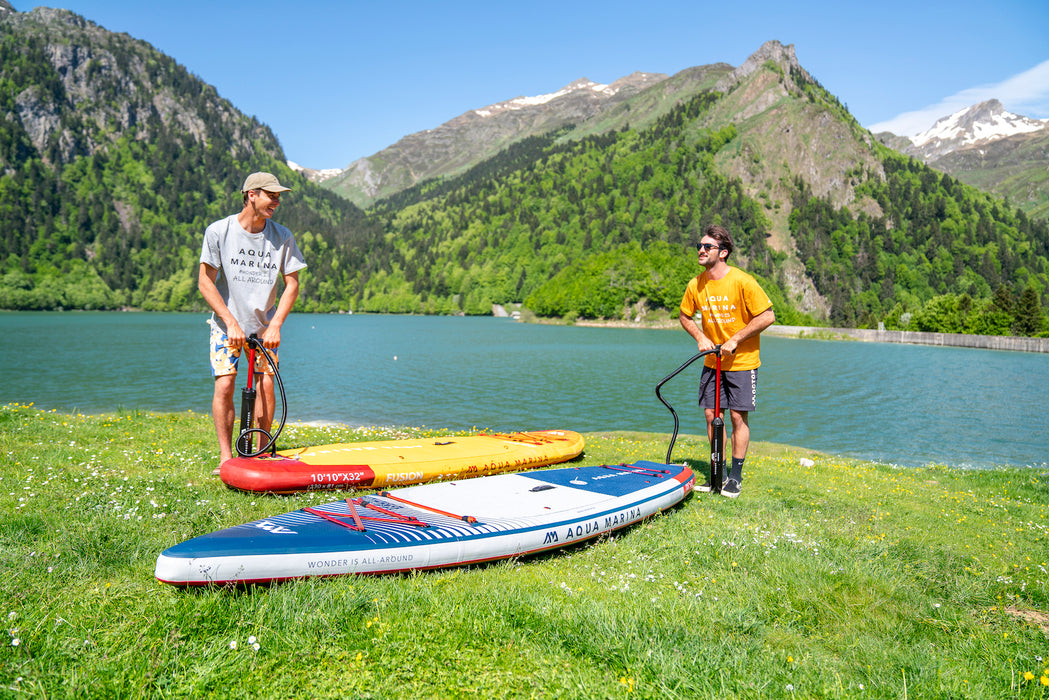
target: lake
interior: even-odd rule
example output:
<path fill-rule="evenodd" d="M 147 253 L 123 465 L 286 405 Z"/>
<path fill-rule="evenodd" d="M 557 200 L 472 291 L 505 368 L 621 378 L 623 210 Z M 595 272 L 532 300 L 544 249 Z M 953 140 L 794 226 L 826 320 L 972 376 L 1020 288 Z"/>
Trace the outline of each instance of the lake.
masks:
<path fill-rule="evenodd" d="M 579 431 L 636 430 L 671 433 L 674 419 L 653 393 L 656 384 L 697 352 L 693 341 L 681 330 L 652 330 L 524 324 L 503 318 L 293 314 L 284 326 L 281 353 L 289 421 L 327 421 L 347 424 L 493 430 L 568 429 Z M 977 467 L 1000 465 L 1046 467 L 1049 460 L 1049 355 L 944 347 L 765 337 L 762 341 L 758 410 L 751 414 L 752 438 L 907 466 L 935 463 Z M 0 312 L 0 400 L 67 412 L 98 413 L 125 410 L 210 412 L 212 382 L 207 356 L 207 314 L 62 312 L 58 313 Z M 681 415 L 681 433 L 703 434 L 702 418 L 695 397 L 700 369 L 699 361 L 668 384 L 662 393 Z"/>

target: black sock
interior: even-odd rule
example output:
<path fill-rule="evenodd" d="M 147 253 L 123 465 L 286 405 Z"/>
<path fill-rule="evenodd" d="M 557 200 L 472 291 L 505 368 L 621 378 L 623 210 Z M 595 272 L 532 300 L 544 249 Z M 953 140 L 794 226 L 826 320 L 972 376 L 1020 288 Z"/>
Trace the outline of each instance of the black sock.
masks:
<path fill-rule="evenodd" d="M 742 471 L 745 458 L 734 458 L 733 456 L 731 469 L 728 477 L 735 480 L 740 483 L 742 482 Z"/>

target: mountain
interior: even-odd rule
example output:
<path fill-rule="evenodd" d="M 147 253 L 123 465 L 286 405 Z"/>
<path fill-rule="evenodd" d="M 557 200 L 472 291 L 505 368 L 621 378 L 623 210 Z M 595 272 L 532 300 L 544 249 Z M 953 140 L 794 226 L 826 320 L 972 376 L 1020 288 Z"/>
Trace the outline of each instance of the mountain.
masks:
<path fill-rule="evenodd" d="M 932 162 L 949 153 L 963 149 L 985 146 L 1002 139 L 1018 135 L 1044 131 L 1049 125 L 1049 120 L 1038 120 L 1007 112 L 999 100 L 993 99 L 967 108 L 938 120 L 930 129 L 908 138 L 911 144 L 904 152 L 920 158 L 926 162 Z"/>
<path fill-rule="evenodd" d="M 238 156 L 253 157 L 258 147 L 280 150 L 270 129 L 237 113 L 233 106 L 174 62 L 142 43 L 120 34 L 114 34 L 67 11 L 40 7 L 27 14 L 8 10 L 3 16 L 3 69 L 15 90 L 4 95 L 7 120 L 13 117 L 33 148 L 48 165 L 61 165 L 108 147 L 133 129 L 138 140 L 147 141 L 172 124 L 177 124 L 187 137 L 199 142 L 209 140 L 223 144 Z"/>
<path fill-rule="evenodd" d="M 684 284 L 696 272 L 694 256 L 682 253 L 706 223 L 725 223 L 738 239 L 733 262 L 758 275 L 773 296 L 781 323 L 828 321 L 845 326 L 935 329 L 999 334 L 1044 327 L 1049 228 L 973 188 L 878 143 L 797 61 L 793 47 L 767 42 L 739 68 L 717 71 L 719 78 L 674 102 L 644 126 L 606 130 L 573 140 L 571 130 L 520 141 L 459 175 L 420 183 L 374 205 L 370 211 L 383 221 L 395 262 L 381 283 L 367 287 L 359 304 L 366 310 L 480 313 L 496 299 L 522 301 L 539 315 L 634 318 L 656 311 L 673 314 Z M 1021 323 L 1013 314 L 1028 309 L 1035 316 Z"/>
<path fill-rule="evenodd" d="M 742 194 L 760 200 L 766 222 L 763 226 L 771 249 L 785 254 L 780 266 L 786 287 L 800 308 L 818 318 L 829 315 L 829 304 L 807 277 L 803 264 L 793 252 L 789 220 L 797 176 L 803 177 L 812 196 L 829 198 L 837 207 L 847 206 L 875 215 L 882 213 L 876 201 L 856 194 L 853 170 L 881 174 L 881 164 L 872 149 L 873 141 L 837 100 L 828 94 L 799 64 L 793 47 L 769 40 L 736 69 L 723 63 L 689 69 L 644 91 L 608 113 L 560 134 L 554 143 L 566 145 L 581 138 L 610 134 L 623 128 L 647 129 L 704 95 L 717 97 L 699 117 L 680 125 L 687 139 L 697 132 L 733 127 L 736 135 L 730 146 L 713 155 L 720 174 L 740 181 Z"/>
<path fill-rule="evenodd" d="M 678 94 L 694 92 L 695 82 L 705 80 L 707 71 L 690 71 L 672 81 L 662 74 L 637 72 L 606 85 L 582 78 L 554 92 L 537 96 L 516 98 L 472 110 L 432 129 L 409 135 L 374 155 L 357 160 L 336 176 L 323 181 L 324 186 L 363 207 L 428 179 L 458 174 L 495 155 L 510 144 L 565 128 L 578 128 L 582 135 L 594 124 L 607 120 L 599 130 L 611 128 L 611 123 L 624 123 L 634 102 L 645 103 L 640 115 L 647 120 L 659 115 L 658 104 L 671 105 Z"/>
<path fill-rule="evenodd" d="M 879 143 L 798 62 L 792 46 L 767 41 L 742 66 L 700 66 L 669 77 L 639 75 L 607 89 L 582 81 L 538 99 L 520 99 L 467 113 L 453 125 L 403 140 L 397 156 L 420 170 L 445 168 L 440 176 L 409 183 L 363 210 L 290 168 L 272 130 L 240 111 L 181 65 L 144 42 L 106 30 L 71 12 L 41 8 L 20 14 L 3 6 L 0 12 L 0 278 L 0 309 L 102 308 L 202 309 L 195 282 L 201 232 L 209 222 L 240 209 L 239 187 L 246 172 L 270 169 L 294 187 L 277 216 L 294 231 L 310 267 L 302 275 L 301 311 L 489 314 L 494 304 L 523 303 L 541 316 L 617 318 L 673 315 L 686 281 L 697 272 L 693 247 L 706 223 L 724 223 L 738 241 L 731 261 L 759 277 L 774 301 L 781 322 L 991 333 L 1040 333 L 1045 327 L 1049 227 L 1005 203 Z M 459 160 L 444 140 L 474 151 Z"/>
<path fill-rule="evenodd" d="M 998 100 L 990 100 L 972 106 L 940 119 L 930 129 L 913 136 L 899 136 L 886 132 L 876 135 L 881 142 L 901 152 L 915 157 L 937 169 L 954 175 L 964 182 L 1009 199 L 1035 218 L 1049 219 L 1049 120 L 1034 119 L 1008 112 Z"/>

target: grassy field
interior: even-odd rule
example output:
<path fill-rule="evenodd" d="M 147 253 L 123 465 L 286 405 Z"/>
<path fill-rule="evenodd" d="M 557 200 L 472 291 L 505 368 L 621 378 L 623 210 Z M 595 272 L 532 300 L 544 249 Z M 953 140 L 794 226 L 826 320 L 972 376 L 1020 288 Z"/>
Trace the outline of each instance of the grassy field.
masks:
<path fill-rule="evenodd" d="M 443 698 L 447 697 L 570 698 L 698 697 L 1049 698 L 1049 474 L 1036 470 L 963 471 L 946 467 L 896 468 L 763 443 L 753 444 L 740 499 L 694 493 L 681 506 L 615 536 L 554 554 L 474 568 L 399 576 L 310 579 L 269 587 L 185 591 L 156 582 L 152 572 L 161 550 L 198 534 L 333 499 L 331 493 L 279 498 L 233 492 L 210 474 L 216 460 L 211 423 L 207 415 L 129 412 L 99 416 L 65 415 L 12 404 L 0 408 L 0 616 L 0 697 L 81 698 Z M 578 464 L 598 464 L 664 458 L 667 435 L 595 432 Z M 281 447 L 442 433 L 433 430 L 295 426 L 286 429 Z M 679 440 L 674 455 L 704 469 L 706 441 L 687 436 Z"/>

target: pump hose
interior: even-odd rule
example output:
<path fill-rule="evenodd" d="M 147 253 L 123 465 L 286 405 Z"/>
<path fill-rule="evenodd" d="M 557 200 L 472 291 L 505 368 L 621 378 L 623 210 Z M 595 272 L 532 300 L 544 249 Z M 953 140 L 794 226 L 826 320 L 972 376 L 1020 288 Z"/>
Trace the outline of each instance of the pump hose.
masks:
<path fill-rule="evenodd" d="M 253 336 L 248 338 L 246 342 L 262 352 L 270 366 L 273 370 L 281 401 L 282 413 L 281 419 L 277 429 L 273 435 L 261 428 L 250 428 L 241 433 L 241 437 L 255 433 L 259 434 L 269 441 L 255 452 L 247 453 L 241 452 L 241 440 L 236 440 L 236 450 L 239 456 L 247 458 L 254 458 L 268 452 L 273 456 L 276 452 L 276 441 L 285 425 L 287 416 L 287 409 L 285 392 L 281 378 L 275 361 L 265 348 L 261 340 Z"/>
<path fill-rule="evenodd" d="M 685 362 L 676 370 L 667 376 L 656 385 L 655 393 L 657 397 L 670 411 L 674 420 L 674 427 L 673 434 L 670 441 L 666 455 L 665 464 L 671 464 L 671 456 L 679 431 L 679 419 L 678 415 L 671 405 L 663 398 L 660 391 L 663 385 L 682 372 L 694 362 L 699 359 L 709 354 L 720 352 L 721 346 L 719 344 L 710 350 L 698 353 Z"/>

